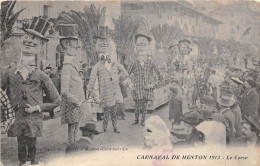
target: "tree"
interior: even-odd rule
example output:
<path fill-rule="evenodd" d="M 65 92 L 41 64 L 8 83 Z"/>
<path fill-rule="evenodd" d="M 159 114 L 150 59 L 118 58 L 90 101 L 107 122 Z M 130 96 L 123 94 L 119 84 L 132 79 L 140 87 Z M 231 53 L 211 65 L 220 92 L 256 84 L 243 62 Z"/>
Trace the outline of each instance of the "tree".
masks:
<path fill-rule="evenodd" d="M 98 56 L 97 58 L 94 53 L 95 51 L 95 43 L 93 38 L 97 33 L 97 27 L 101 24 L 105 22 L 105 17 L 106 7 L 100 7 L 96 8 L 93 4 L 89 6 L 85 6 L 82 12 L 80 11 L 76 11 L 72 10 L 68 12 L 61 12 L 57 19 L 56 24 L 77 24 L 79 29 L 79 37 L 83 42 L 83 47 L 86 52 L 87 58 L 88 58 L 90 62 L 94 62 L 95 64 L 98 60 Z"/>
<path fill-rule="evenodd" d="M 193 41 L 197 46 L 198 44 L 199 52 L 199 56 L 205 57 L 205 58 L 212 55 L 213 53 L 214 43 L 215 45 L 214 39 L 210 38 L 203 37 L 205 38 L 198 38 L 198 39 Z"/>
<path fill-rule="evenodd" d="M 152 33 L 154 37 L 156 42 L 156 46 L 157 48 L 160 47 L 160 44 L 161 42 L 164 48 L 168 48 L 168 43 L 174 39 L 178 40 L 183 39 L 185 35 L 183 31 L 182 31 L 178 25 L 172 25 L 164 24 L 163 26 L 159 25 L 152 27 L 151 33 Z"/>
<path fill-rule="evenodd" d="M 25 8 L 18 11 L 19 12 L 14 13 L 13 10 L 16 3 L 16 1 L 3 1 L 1 4 L 1 19 L 0 23 L 1 27 L 1 47 L 3 47 L 4 43 L 4 41 L 11 37 L 12 35 L 13 26 L 17 19 L 20 14 Z"/>
<path fill-rule="evenodd" d="M 137 30 L 139 26 L 139 18 L 134 18 L 130 16 L 125 16 L 123 15 L 117 19 L 113 19 L 113 23 L 115 28 L 115 30 L 113 34 L 113 38 L 116 44 L 117 48 L 117 52 L 121 60 L 121 63 L 126 63 L 124 62 L 127 58 L 130 62 L 133 57 L 134 44 L 134 40 L 133 39 L 137 32 Z"/>

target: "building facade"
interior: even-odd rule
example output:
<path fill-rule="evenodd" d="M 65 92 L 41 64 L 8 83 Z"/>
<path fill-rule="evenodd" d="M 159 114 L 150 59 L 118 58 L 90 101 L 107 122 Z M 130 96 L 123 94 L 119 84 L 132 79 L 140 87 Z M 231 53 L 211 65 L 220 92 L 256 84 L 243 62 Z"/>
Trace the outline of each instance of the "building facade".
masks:
<path fill-rule="evenodd" d="M 260 10 L 259 4 L 253 1 L 241 1 L 235 2 L 228 4 L 220 5 L 215 1 L 208 1 L 204 0 L 197 4 L 198 9 L 208 13 L 215 18 L 224 23 L 219 26 L 219 39 L 227 40 L 228 39 L 233 39 L 242 43 L 246 43 L 259 45 L 260 33 L 260 14 L 259 10 Z"/>
<path fill-rule="evenodd" d="M 187 36 L 196 37 L 203 37 L 218 38 L 218 27 L 221 22 L 198 11 L 198 10 L 194 9 L 192 4 L 186 1 L 182 0 L 183 1 L 164 1 L 144 2 L 146 1 L 140 2 L 137 1 L 133 2 L 127 2 L 121 1 L 121 14 L 124 15 L 136 17 L 141 17 L 145 19 L 149 23 L 150 28 L 154 26 L 166 24 L 174 25 L 178 25 L 183 31 Z"/>

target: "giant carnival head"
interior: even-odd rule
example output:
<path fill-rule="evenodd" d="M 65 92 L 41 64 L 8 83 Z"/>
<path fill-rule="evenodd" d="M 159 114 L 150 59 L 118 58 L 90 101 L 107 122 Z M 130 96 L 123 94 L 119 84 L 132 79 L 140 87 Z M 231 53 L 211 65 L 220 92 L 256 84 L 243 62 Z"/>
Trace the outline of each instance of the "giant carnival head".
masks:
<path fill-rule="evenodd" d="M 21 63 L 25 65 L 33 66 L 37 66 L 37 59 L 43 51 L 44 49 L 44 45 L 47 41 L 48 43 L 48 39 L 44 36 L 50 25 L 50 24 L 48 21 L 48 20 L 38 17 L 34 17 L 29 27 L 25 29 L 23 29 L 25 33 L 25 34 L 22 39 L 22 43 L 23 45 L 22 50 Z"/>
<path fill-rule="evenodd" d="M 97 33 L 94 37 L 96 43 L 95 48 L 100 60 L 110 59 L 109 54 L 110 56 L 111 48 L 111 39 L 109 35 L 109 27 L 107 26 L 103 26 L 99 25 L 97 29 Z"/>
<path fill-rule="evenodd" d="M 169 44 L 169 53 L 174 56 L 179 54 L 179 44 L 177 40 L 172 40 Z"/>
<path fill-rule="evenodd" d="M 110 45 L 110 53 L 108 57 L 109 58 L 108 61 L 114 63 L 118 61 L 117 48 L 116 50 L 117 46 L 116 48 L 116 42 L 115 44 L 114 40 L 111 39 L 109 43 Z"/>
<path fill-rule="evenodd" d="M 135 34 L 135 39 L 136 51 L 139 52 L 143 52 L 148 50 L 149 48 L 150 43 L 152 39 L 150 35 L 149 28 L 147 24 L 143 19 L 141 22 L 140 20 L 139 26 L 137 32 L 136 36 Z"/>
<path fill-rule="evenodd" d="M 101 53 L 106 53 L 110 52 L 110 43 L 109 30 L 108 26 L 98 26 L 97 31 L 97 35 L 94 36 L 94 39 L 96 39 L 96 43 L 95 48 L 96 48 L 96 52 Z"/>
<path fill-rule="evenodd" d="M 70 56 L 75 57 L 79 55 L 81 55 L 81 51 L 79 42 L 78 37 L 78 25 L 76 24 L 60 24 L 56 27 L 58 27 L 60 38 L 60 44 L 62 48 L 65 55 L 66 56 Z"/>
<path fill-rule="evenodd" d="M 190 41 L 186 39 L 182 40 L 180 40 L 179 43 L 179 51 L 181 55 L 188 55 L 192 50 L 190 46 Z"/>

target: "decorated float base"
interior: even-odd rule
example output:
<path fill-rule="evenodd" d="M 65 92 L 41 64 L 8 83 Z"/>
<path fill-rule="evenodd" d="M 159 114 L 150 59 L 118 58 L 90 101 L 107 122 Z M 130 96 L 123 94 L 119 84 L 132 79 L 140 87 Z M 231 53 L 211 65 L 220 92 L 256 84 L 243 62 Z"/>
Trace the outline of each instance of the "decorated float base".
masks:
<path fill-rule="evenodd" d="M 165 84 L 165 81 L 162 86 L 160 86 L 155 89 L 154 90 L 154 101 L 149 101 L 148 104 L 148 113 L 152 113 L 155 110 L 161 106 L 162 106 L 168 103 L 171 94 L 170 93 L 170 89 L 169 91 L 170 84 Z M 132 96 L 130 91 L 128 91 L 128 95 L 129 94 L 127 98 L 124 98 L 124 102 L 126 111 L 130 112 L 134 112 L 135 108 L 135 103 Z"/>

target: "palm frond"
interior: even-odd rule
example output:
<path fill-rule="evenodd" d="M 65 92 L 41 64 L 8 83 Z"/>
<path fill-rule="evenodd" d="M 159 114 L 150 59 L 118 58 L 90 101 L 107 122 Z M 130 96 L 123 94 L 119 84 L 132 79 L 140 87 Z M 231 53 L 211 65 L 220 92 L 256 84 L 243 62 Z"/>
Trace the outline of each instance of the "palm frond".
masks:
<path fill-rule="evenodd" d="M 11 3 L 7 12 L 7 13 L 6 17 L 8 22 L 9 18 L 13 15 L 13 9 L 16 3 L 16 1 L 10 1 L 13 3 Z"/>
<path fill-rule="evenodd" d="M 5 45 L 4 44 L 4 41 L 11 37 L 12 33 L 13 26 L 21 13 L 24 9 L 22 9 L 19 11 L 15 13 L 13 13 L 13 10 L 16 3 L 16 1 L 6 1 L 1 3 L 1 24 L 0 22 L 1 28 L 1 46 Z"/>
<path fill-rule="evenodd" d="M 79 37 L 82 39 L 83 43 L 83 47 L 86 51 L 87 59 L 89 59 L 92 61 L 97 62 L 97 58 L 94 54 L 95 50 L 95 45 L 93 37 L 97 32 L 97 28 L 102 20 L 103 19 L 104 21 L 106 8 L 105 7 L 101 8 L 101 7 L 96 8 L 96 6 L 92 4 L 89 6 L 85 6 L 82 11 L 76 11 L 72 10 L 68 12 L 63 12 L 58 16 L 57 21 L 58 23 L 62 23 L 77 24 L 79 29 Z"/>

